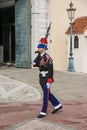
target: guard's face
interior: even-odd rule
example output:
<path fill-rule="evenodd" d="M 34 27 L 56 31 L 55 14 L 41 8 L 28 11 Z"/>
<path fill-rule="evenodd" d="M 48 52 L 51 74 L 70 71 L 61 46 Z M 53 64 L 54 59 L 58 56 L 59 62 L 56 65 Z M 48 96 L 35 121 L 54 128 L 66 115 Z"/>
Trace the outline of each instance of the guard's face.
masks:
<path fill-rule="evenodd" d="M 39 53 L 42 53 L 47 50 L 44 48 L 38 48 Z"/>

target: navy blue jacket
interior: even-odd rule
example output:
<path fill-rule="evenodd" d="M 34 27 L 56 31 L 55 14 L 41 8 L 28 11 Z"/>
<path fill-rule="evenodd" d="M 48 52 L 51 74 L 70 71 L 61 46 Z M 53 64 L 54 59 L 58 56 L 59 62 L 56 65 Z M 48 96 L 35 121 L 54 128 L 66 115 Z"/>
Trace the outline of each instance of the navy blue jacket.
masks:
<path fill-rule="evenodd" d="M 40 72 L 39 77 L 39 81 L 41 85 L 43 85 L 47 83 L 48 81 L 52 80 L 52 83 L 54 81 L 53 78 L 53 61 L 51 57 L 46 53 L 41 56 L 39 53 L 37 56 L 34 60 L 34 63 L 36 63 L 32 66 L 37 67 L 39 67 Z"/>

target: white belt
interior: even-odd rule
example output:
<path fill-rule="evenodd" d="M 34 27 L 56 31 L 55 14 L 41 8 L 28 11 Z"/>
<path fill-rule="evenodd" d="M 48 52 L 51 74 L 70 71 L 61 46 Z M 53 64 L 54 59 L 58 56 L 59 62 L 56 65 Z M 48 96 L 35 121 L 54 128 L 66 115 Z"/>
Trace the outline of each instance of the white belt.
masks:
<path fill-rule="evenodd" d="M 46 73 L 47 75 L 48 71 L 42 71 L 40 72 L 42 75 L 42 77 L 46 77 Z"/>

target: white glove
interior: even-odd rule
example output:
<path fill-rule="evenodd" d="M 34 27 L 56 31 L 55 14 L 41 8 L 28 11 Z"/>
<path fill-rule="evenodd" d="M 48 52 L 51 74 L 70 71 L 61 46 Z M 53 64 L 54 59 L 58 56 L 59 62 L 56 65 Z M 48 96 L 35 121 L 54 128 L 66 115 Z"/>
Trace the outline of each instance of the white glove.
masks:
<path fill-rule="evenodd" d="M 36 62 L 32 62 L 33 65 L 36 65 Z"/>
<path fill-rule="evenodd" d="M 46 84 L 48 89 L 51 87 L 51 83 L 46 82 L 48 83 Z"/>

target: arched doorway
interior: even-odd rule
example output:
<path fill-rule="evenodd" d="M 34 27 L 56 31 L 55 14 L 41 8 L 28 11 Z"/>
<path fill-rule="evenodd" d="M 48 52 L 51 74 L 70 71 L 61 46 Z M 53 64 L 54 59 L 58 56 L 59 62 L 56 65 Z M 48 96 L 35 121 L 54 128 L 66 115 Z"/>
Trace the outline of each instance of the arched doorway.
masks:
<path fill-rule="evenodd" d="M 11 63 L 15 63 L 16 67 L 25 68 L 31 68 L 31 5 L 30 0 L 0 0 L 0 63 L 6 63 L 10 62 Z"/>
<path fill-rule="evenodd" d="M 13 5 L 12 7 L 2 8 L 0 10 L 0 47 L 2 50 L 2 57 L 0 57 L 1 58 L 3 59 L 1 61 L 4 63 L 11 62 L 9 63 L 14 63 L 15 61 L 15 9 Z"/>

